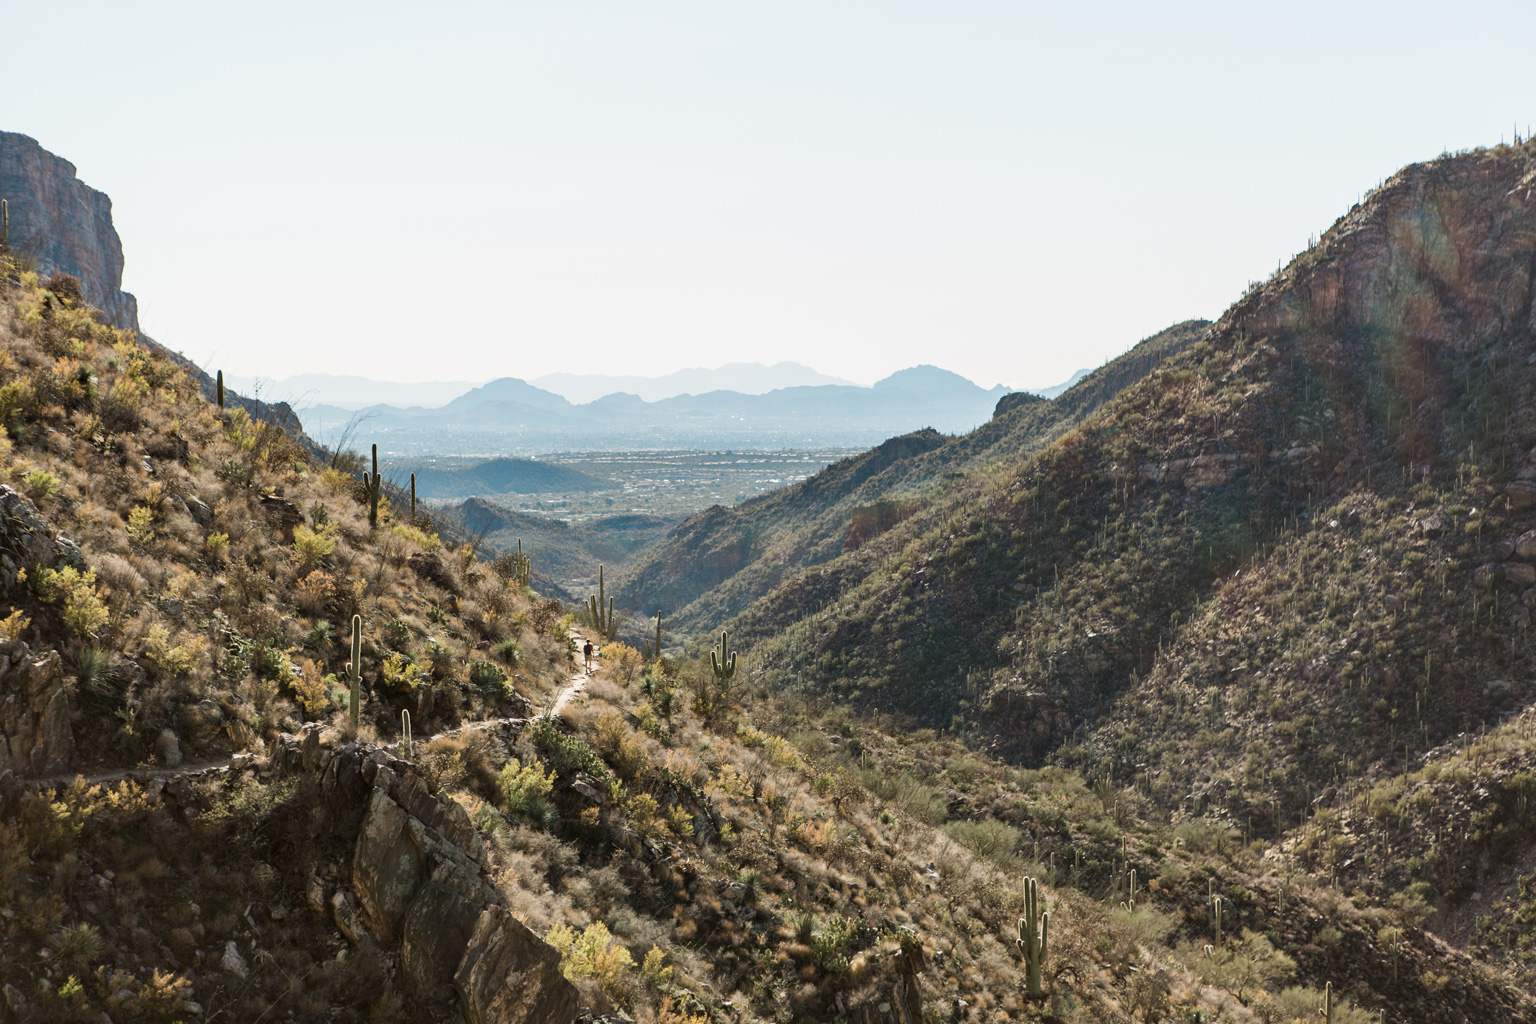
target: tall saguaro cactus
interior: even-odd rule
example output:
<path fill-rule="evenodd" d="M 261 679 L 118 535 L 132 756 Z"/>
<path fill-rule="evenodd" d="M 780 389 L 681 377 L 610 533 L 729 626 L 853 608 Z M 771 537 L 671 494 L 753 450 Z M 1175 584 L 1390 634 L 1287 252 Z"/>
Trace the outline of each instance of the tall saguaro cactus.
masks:
<path fill-rule="evenodd" d="M 616 625 L 613 607 L 613 600 L 605 596 L 605 585 L 604 566 L 599 566 L 599 588 L 597 596 L 589 596 L 586 609 L 589 622 L 602 637 L 612 640 L 616 633 Z"/>
<path fill-rule="evenodd" d="M 662 614 L 658 611 L 657 615 L 655 641 L 655 658 L 659 662 L 662 656 Z"/>
<path fill-rule="evenodd" d="M 727 632 L 722 632 L 718 651 L 711 651 L 711 666 L 717 682 L 717 687 L 723 695 L 728 692 L 731 680 L 735 673 L 737 665 L 736 651 L 728 650 Z"/>
<path fill-rule="evenodd" d="M 1032 999 L 1043 999 L 1046 994 L 1044 988 L 1044 967 L 1048 952 L 1048 942 L 1049 912 L 1040 910 L 1039 888 L 1037 879 L 1028 876 L 1025 880 L 1025 916 L 1018 920 L 1018 937 L 1016 941 L 1025 961 L 1026 971 L 1026 995 Z"/>
<path fill-rule="evenodd" d="M 8 202 L 0 198 L 0 246 L 4 246 L 8 247 Z"/>
<path fill-rule="evenodd" d="M 416 492 L 416 476 L 415 472 L 411 472 L 410 477 L 410 514 L 413 524 L 416 516 L 417 501 Z"/>
<path fill-rule="evenodd" d="M 408 709 L 402 709 L 402 749 L 406 758 L 412 758 L 414 752 L 410 713 Z"/>
<path fill-rule="evenodd" d="M 216 378 L 216 399 L 218 408 L 222 411 L 225 407 L 225 397 L 224 376 L 222 370 L 218 370 Z"/>
<path fill-rule="evenodd" d="M 1331 1024 L 1333 1017 L 1335 1006 L 1332 994 L 1332 983 L 1330 981 L 1325 984 L 1324 998 L 1320 1008 L 1322 1019 L 1326 1024 Z"/>
<path fill-rule="evenodd" d="M 377 444 L 372 444 L 372 472 L 368 480 L 369 518 L 371 529 L 377 529 L 378 523 L 378 509 L 381 487 L 381 479 L 378 467 L 378 459 Z"/>
<path fill-rule="evenodd" d="M 350 697 L 349 704 L 351 732 L 354 738 L 358 734 L 361 696 L 360 689 L 361 667 L 361 631 L 362 625 L 360 615 L 354 615 L 352 620 L 351 643 L 351 656 L 346 670 L 350 685 Z"/>

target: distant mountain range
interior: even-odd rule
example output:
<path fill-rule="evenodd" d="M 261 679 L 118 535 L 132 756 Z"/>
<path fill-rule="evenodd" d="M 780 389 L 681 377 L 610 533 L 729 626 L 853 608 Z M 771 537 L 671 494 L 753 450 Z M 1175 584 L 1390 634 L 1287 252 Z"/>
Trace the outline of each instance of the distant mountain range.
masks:
<path fill-rule="evenodd" d="M 758 363 L 737 362 L 713 369 L 697 368 L 685 369 L 658 377 L 563 373 L 549 374 L 532 379 L 530 383 L 560 395 L 575 404 L 584 404 L 614 393 L 634 394 L 649 403 L 683 395 L 699 395 L 714 391 L 731 391 L 743 394 L 757 395 L 784 388 L 827 385 L 854 386 L 852 382 L 823 374 L 799 363 L 782 362 L 769 366 Z"/>
<path fill-rule="evenodd" d="M 872 444 L 894 435 L 929 426 L 946 433 L 966 432 L 990 419 L 1006 387 L 985 389 L 950 371 L 927 365 L 900 371 L 867 388 L 844 384 L 796 385 L 758 394 L 721 390 L 649 401 L 636 394 L 614 393 L 582 404 L 518 378 L 501 378 L 470 390 L 436 409 L 379 404 L 358 411 L 331 404 L 317 404 L 300 413 L 308 432 L 325 442 L 338 443 L 349 422 L 358 419 L 368 439 L 397 454 L 520 454 L 567 449 L 601 450 L 732 447 L 753 448 Z"/>

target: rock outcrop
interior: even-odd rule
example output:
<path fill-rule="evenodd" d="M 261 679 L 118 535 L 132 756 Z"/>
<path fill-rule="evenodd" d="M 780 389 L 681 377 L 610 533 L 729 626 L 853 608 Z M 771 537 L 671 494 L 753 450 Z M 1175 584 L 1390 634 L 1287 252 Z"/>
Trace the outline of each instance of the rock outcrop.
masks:
<path fill-rule="evenodd" d="M 102 311 L 113 325 L 136 332 L 139 328 L 136 298 L 121 289 L 124 260 L 122 246 L 112 222 L 110 198 L 79 180 L 73 164 L 43 149 L 36 140 L 22 134 L 0 131 L 0 195 L 9 205 L 9 244 L 34 259 L 44 277 L 56 271 L 79 278 L 85 300 Z"/>
<path fill-rule="evenodd" d="M 54 650 L 34 651 L 20 636 L 0 637 L 0 773 L 11 771 L 18 775 L 46 775 L 67 771 L 74 751 L 71 723 L 72 710 L 69 692 L 64 683 L 60 655 Z M 86 568 L 82 553 L 72 541 L 55 531 L 30 500 L 7 485 L 0 485 L 0 596 L 11 597 L 22 571 L 34 574 L 42 568 Z"/>
<path fill-rule="evenodd" d="M 333 924 L 350 942 L 361 943 L 366 933 L 383 945 L 399 948 L 399 970 L 411 992 L 444 1003 L 456 990 L 464 1017 L 473 1024 L 552 1024 L 576 1019 L 577 991 L 560 973 L 560 954 L 510 914 L 492 882 L 488 854 L 466 812 L 458 803 L 438 792 L 411 764 L 375 747 L 322 748 L 313 727 L 298 738 L 281 741 L 268 764 L 271 769 L 318 773 L 325 796 L 341 821 L 349 808 L 365 807 L 353 850 L 350 886 L 327 895 L 316 881 L 308 902 L 329 911 Z"/>
<path fill-rule="evenodd" d="M 35 652 L 18 639 L 0 640 L 0 773 L 13 772 L 19 775 L 48 775 L 67 771 L 74 753 L 69 692 L 65 687 L 59 653 L 52 650 Z"/>

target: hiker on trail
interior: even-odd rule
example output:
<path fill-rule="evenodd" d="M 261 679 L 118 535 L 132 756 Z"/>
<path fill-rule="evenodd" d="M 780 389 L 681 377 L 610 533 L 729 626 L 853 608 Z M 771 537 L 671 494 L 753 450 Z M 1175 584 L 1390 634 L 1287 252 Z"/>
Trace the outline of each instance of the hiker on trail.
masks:
<path fill-rule="evenodd" d="M 590 640 L 587 640 L 583 649 L 586 667 L 590 672 L 594 651 L 594 647 Z"/>

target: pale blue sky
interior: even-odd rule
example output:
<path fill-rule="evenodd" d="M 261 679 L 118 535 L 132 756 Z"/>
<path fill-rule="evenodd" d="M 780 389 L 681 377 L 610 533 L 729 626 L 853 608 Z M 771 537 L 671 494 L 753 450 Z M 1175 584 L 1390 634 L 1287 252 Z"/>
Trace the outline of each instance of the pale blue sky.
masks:
<path fill-rule="evenodd" d="M 795 360 L 864 383 L 918 362 L 935 362 L 988 385 L 1045 386 L 1185 317 L 1213 316 L 1403 163 L 1506 138 L 1536 118 L 1529 54 L 1536 10 L 1530 3 L 1053 4 L 856 2 L 694 3 L 21 3 L 0 0 L 0 45 L 6 81 L 0 128 L 24 132 L 76 164 L 84 181 L 110 194 L 146 331 L 213 368 L 274 377 L 315 370 L 401 380 L 530 377 L 557 370 L 652 374 L 737 360 Z"/>

